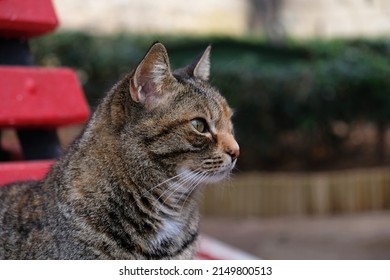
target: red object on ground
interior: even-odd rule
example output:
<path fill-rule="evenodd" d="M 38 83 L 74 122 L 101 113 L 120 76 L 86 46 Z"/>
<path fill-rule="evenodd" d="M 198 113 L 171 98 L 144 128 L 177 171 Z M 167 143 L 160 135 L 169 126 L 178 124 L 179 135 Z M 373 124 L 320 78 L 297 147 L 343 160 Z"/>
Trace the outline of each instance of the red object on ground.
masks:
<path fill-rule="evenodd" d="M 27 38 L 40 35 L 54 30 L 58 24 L 58 20 L 53 7 L 51 0 L 0 0 L 0 35 L 6 37 Z"/>
<path fill-rule="evenodd" d="M 70 124 L 86 122 L 90 112 L 77 77 L 73 70 L 64 68 L 13 67 L 0 67 L 0 127 L 56 127 Z"/>
<path fill-rule="evenodd" d="M 49 169 L 53 162 L 53 160 L 37 160 L 35 161 L 28 161 L 2 162 L 0 165 L 0 187 L 6 184 L 17 181 L 36 180 L 42 179 L 45 175 Z"/>

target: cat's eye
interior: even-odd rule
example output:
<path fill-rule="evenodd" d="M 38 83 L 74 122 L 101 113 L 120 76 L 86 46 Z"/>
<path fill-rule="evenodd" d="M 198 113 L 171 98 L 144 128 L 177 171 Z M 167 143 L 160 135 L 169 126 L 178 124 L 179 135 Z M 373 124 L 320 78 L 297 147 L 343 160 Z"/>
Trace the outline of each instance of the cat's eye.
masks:
<path fill-rule="evenodd" d="M 191 119 L 191 123 L 196 130 L 201 133 L 205 133 L 208 132 L 208 126 L 206 120 L 205 120 L 201 118 L 197 118 L 192 120 Z"/>

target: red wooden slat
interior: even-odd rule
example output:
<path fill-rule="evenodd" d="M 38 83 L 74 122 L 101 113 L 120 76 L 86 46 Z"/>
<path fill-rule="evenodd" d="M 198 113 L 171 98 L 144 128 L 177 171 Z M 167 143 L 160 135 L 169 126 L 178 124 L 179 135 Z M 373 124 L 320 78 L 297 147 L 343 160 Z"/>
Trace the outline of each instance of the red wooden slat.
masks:
<path fill-rule="evenodd" d="M 58 20 L 55 13 L 51 0 L 0 0 L 0 35 L 11 37 L 30 37 L 40 35 L 54 30 L 58 24 Z"/>
<path fill-rule="evenodd" d="M 9 183 L 17 181 L 30 180 L 38 180 L 45 176 L 50 167 L 54 160 L 38 160 L 36 161 L 4 162 L 0 163 L 0 186 Z"/>
<path fill-rule="evenodd" d="M 0 127 L 54 127 L 71 124 L 85 122 L 89 115 L 89 109 L 76 75 L 73 70 L 65 68 L 46 68 L 24 67 L 0 67 Z"/>

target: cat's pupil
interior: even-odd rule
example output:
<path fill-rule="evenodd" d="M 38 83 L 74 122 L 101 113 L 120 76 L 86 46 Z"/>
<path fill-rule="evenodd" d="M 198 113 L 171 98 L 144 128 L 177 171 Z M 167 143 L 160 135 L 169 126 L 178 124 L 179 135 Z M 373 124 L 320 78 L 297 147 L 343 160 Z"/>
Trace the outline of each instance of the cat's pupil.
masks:
<path fill-rule="evenodd" d="M 207 124 L 205 120 L 200 118 L 196 118 L 198 119 L 193 119 L 191 122 L 193 126 L 198 132 L 203 133 L 207 132 Z"/>

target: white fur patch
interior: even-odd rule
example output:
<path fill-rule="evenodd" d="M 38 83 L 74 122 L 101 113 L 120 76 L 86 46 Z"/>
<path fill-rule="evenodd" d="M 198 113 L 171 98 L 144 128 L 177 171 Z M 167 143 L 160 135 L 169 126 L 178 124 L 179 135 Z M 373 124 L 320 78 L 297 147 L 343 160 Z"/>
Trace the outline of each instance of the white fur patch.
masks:
<path fill-rule="evenodd" d="M 165 240 L 169 238 L 173 238 L 178 235 L 179 235 L 184 225 L 180 222 L 172 219 L 164 219 L 162 225 L 162 226 L 156 236 L 152 241 L 153 245 L 157 246 L 159 245 Z"/>

